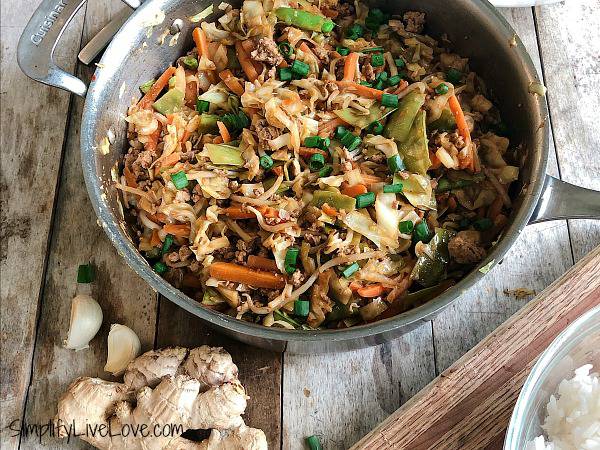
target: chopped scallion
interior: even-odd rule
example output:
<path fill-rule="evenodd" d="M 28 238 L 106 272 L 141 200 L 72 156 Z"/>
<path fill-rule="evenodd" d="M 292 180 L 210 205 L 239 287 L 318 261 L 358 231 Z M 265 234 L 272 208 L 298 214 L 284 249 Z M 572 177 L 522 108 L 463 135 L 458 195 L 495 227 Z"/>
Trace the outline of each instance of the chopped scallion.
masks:
<path fill-rule="evenodd" d="M 364 208 L 373 205 L 375 202 L 375 193 L 373 192 L 366 192 L 368 193 L 361 194 L 355 197 L 356 201 L 356 208 Z"/>
<path fill-rule="evenodd" d="M 337 46 L 336 49 L 337 53 L 341 55 L 342 56 L 347 56 L 350 52 L 350 50 L 346 47 Z"/>
<path fill-rule="evenodd" d="M 384 65 L 385 64 L 385 60 L 383 54 L 379 53 L 376 53 L 371 56 L 371 65 L 374 67 L 379 67 Z"/>
<path fill-rule="evenodd" d="M 381 105 L 387 107 L 392 107 L 394 108 L 398 106 L 398 101 L 399 103 L 398 97 L 397 95 L 384 93 L 382 96 L 381 101 Z"/>
<path fill-rule="evenodd" d="M 463 75 L 459 70 L 452 68 L 450 68 L 446 73 L 446 80 L 454 84 L 455 84 L 459 83 L 462 79 Z"/>
<path fill-rule="evenodd" d="M 172 245 L 174 241 L 174 237 L 170 234 L 165 235 L 165 239 L 162 246 L 162 253 L 163 255 L 167 253 Z"/>
<path fill-rule="evenodd" d="M 403 184 L 401 183 L 394 183 L 396 184 L 386 185 L 383 188 L 383 192 L 386 193 L 402 193 L 403 191 Z"/>
<path fill-rule="evenodd" d="M 182 59 L 183 65 L 185 65 L 188 69 L 192 70 L 196 70 L 198 67 L 198 61 L 195 57 L 191 56 L 187 56 Z"/>
<path fill-rule="evenodd" d="M 320 178 L 327 177 L 333 172 L 333 167 L 330 165 L 325 165 L 319 172 L 319 176 Z"/>
<path fill-rule="evenodd" d="M 394 61 L 397 67 L 397 68 L 401 68 L 405 67 L 406 63 L 405 63 L 404 59 L 399 57 L 400 58 L 395 59 Z"/>
<path fill-rule="evenodd" d="M 348 132 L 341 138 L 341 142 L 348 151 L 351 151 L 355 149 L 360 145 L 361 141 L 360 137 L 353 134 L 349 132 Z"/>
<path fill-rule="evenodd" d="M 287 67 L 278 69 L 279 71 L 279 77 L 281 81 L 288 81 L 292 80 L 293 76 L 292 72 L 290 67 Z"/>
<path fill-rule="evenodd" d="M 323 168 L 325 164 L 325 159 L 323 155 L 319 153 L 317 153 L 312 155 L 309 161 L 309 167 L 312 172 L 317 171 Z"/>
<path fill-rule="evenodd" d="M 375 121 L 368 126 L 367 130 L 370 132 L 375 135 L 379 135 L 383 132 L 384 128 L 384 127 L 379 121 Z"/>
<path fill-rule="evenodd" d="M 358 271 L 360 268 L 359 264 L 355 261 L 354 263 L 348 266 L 342 271 L 342 275 L 346 278 L 348 278 Z"/>
<path fill-rule="evenodd" d="M 188 186 L 189 182 L 186 174 L 184 171 L 180 171 L 173 174 L 171 174 L 171 179 L 173 183 L 177 189 L 182 189 Z"/>
<path fill-rule="evenodd" d="M 155 82 L 155 80 L 153 79 L 146 82 L 139 86 L 140 89 L 142 93 L 146 94 L 151 88 Z"/>
<path fill-rule="evenodd" d="M 310 450 L 323 450 L 323 448 L 318 438 L 318 437 L 313 435 L 313 436 L 306 438 L 306 442 L 309 447 Z"/>
<path fill-rule="evenodd" d="M 430 233 L 429 228 L 425 220 L 423 220 L 417 224 L 414 228 L 415 234 L 417 241 L 428 242 L 429 240 Z"/>
<path fill-rule="evenodd" d="M 414 226 L 413 222 L 409 220 L 405 220 L 407 221 L 401 221 L 399 224 L 399 229 L 400 233 L 409 235 L 413 232 Z"/>
<path fill-rule="evenodd" d="M 339 140 L 341 140 L 348 132 L 347 128 L 341 125 L 340 125 L 336 127 L 335 134 L 335 138 Z"/>
<path fill-rule="evenodd" d="M 405 170 L 405 166 L 403 160 L 398 154 L 388 158 L 387 163 L 391 173 L 394 174 L 400 171 L 401 171 Z"/>
<path fill-rule="evenodd" d="M 294 303 L 294 314 L 297 316 L 304 317 L 308 316 L 310 309 L 310 302 L 306 300 L 296 300 Z"/>
<path fill-rule="evenodd" d="M 202 100 L 198 98 L 196 104 L 196 110 L 200 113 L 208 112 L 210 108 L 210 102 L 205 100 Z"/>
<path fill-rule="evenodd" d="M 390 77 L 388 80 L 388 85 L 391 86 L 395 86 L 399 84 L 402 79 L 399 75 L 397 75 Z"/>
<path fill-rule="evenodd" d="M 266 154 L 262 156 L 261 156 L 259 161 L 262 168 L 266 170 L 270 170 L 273 166 L 274 162 L 271 156 L 270 156 Z"/>
<path fill-rule="evenodd" d="M 310 68 L 309 65 L 299 60 L 294 60 L 294 61 L 290 67 L 293 75 L 298 78 L 302 78 L 307 76 L 309 72 Z"/>
<path fill-rule="evenodd" d="M 283 56 L 287 58 L 291 57 L 294 53 L 294 49 L 293 48 L 290 44 L 289 42 L 281 42 L 278 46 L 278 48 L 280 52 Z"/>
<path fill-rule="evenodd" d="M 436 85 L 435 91 L 438 95 L 442 95 L 447 94 L 449 90 L 448 86 L 444 83 L 440 83 L 437 87 Z"/>
<path fill-rule="evenodd" d="M 159 261 L 155 263 L 153 267 L 156 273 L 157 272 L 159 274 L 164 274 L 167 270 L 167 266 L 161 261 Z"/>

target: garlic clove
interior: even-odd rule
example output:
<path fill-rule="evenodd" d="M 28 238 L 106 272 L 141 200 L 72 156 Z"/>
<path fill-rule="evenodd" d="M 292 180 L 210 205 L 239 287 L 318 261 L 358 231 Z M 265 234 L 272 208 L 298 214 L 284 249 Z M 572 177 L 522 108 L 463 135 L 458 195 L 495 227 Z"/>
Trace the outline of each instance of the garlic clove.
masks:
<path fill-rule="evenodd" d="M 126 326 L 118 324 L 112 324 L 110 330 L 108 337 L 108 352 L 107 361 L 104 370 L 110 372 L 116 376 L 124 372 L 128 364 L 140 354 L 141 348 L 141 344 L 139 339 L 135 332 Z"/>
<path fill-rule="evenodd" d="M 101 326 L 103 319 L 103 314 L 100 305 L 90 296 L 86 294 L 79 294 L 73 298 L 71 304 L 70 323 L 67 337 L 63 342 L 65 348 L 78 351 L 83 349 L 88 348 L 90 342 L 97 333 Z"/>

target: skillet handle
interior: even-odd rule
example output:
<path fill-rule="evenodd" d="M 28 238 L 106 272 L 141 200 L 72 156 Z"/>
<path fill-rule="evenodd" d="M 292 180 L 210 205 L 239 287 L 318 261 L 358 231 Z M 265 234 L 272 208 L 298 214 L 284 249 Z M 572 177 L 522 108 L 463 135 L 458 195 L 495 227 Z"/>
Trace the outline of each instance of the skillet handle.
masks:
<path fill-rule="evenodd" d="M 84 4 L 86 0 L 43 0 L 29 21 L 20 37 L 17 49 L 17 60 L 20 68 L 26 75 L 36 81 L 71 92 L 84 98 L 88 87 L 82 80 L 58 67 L 54 61 L 54 52 L 64 31 L 77 12 Z M 139 5 L 139 0 L 124 0 L 124 2 L 135 8 Z"/>
<path fill-rule="evenodd" d="M 595 191 L 564 182 L 547 174 L 541 196 L 537 205 L 529 221 L 530 224 L 559 219 L 600 219 L 600 191 Z"/>

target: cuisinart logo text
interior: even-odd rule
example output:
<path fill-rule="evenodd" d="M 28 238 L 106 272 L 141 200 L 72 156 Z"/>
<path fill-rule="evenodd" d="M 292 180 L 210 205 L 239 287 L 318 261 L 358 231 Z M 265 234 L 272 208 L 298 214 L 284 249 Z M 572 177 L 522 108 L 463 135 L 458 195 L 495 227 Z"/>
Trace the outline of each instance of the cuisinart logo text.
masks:
<path fill-rule="evenodd" d="M 31 35 L 30 39 L 33 44 L 38 45 L 42 42 L 44 38 L 59 17 L 61 13 L 67 5 L 67 0 L 60 0 L 52 9 L 50 13 L 45 16 L 43 22 L 39 27 L 35 34 Z"/>

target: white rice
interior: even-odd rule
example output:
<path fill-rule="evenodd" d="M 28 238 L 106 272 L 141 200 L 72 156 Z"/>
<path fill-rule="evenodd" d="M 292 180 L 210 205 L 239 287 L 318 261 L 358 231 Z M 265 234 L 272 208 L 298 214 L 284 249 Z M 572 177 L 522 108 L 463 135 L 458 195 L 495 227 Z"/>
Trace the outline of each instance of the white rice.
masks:
<path fill-rule="evenodd" d="M 545 432 L 544 436 L 539 436 L 527 445 L 526 450 L 600 450 L 600 379 L 597 373 L 590 373 L 593 365 L 589 364 L 576 369 L 574 378 L 560 381 L 557 394 L 551 396 L 547 406 L 547 415 L 542 426 Z"/>

